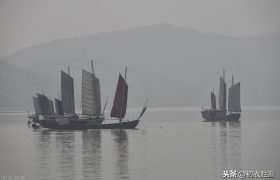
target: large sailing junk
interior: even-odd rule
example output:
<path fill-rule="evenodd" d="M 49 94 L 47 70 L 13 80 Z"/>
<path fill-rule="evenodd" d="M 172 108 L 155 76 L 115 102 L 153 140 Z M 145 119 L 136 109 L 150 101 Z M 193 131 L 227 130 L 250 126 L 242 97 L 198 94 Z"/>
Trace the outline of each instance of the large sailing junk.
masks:
<path fill-rule="evenodd" d="M 234 80 L 232 75 L 232 84 L 230 88 L 229 87 L 228 102 L 228 111 L 226 108 L 226 103 L 227 97 L 226 99 L 227 86 L 225 82 L 225 74 L 223 71 L 223 77 L 220 77 L 219 98 L 219 109 L 216 108 L 216 97 L 214 91 L 210 93 L 211 95 L 211 108 L 209 109 L 202 109 L 201 112 L 203 118 L 207 121 L 239 121 L 241 114 L 240 93 L 240 82 L 234 84 Z"/>
<path fill-rule="evenodd" d="M 55 97 L 54 102 L 44 95 L 37 93 L 37 96 L 33 98 L 35 113 L 34 115 L 29 116 L 33 121 L 35 125 L 32 127 L 37 127 L 36 123 L 45 128 L 56 129 L 112 129 L 117 128 L 130 129 L 135 128 L 138 124 L 140 119 L 147 108 L 146 103 L 139 116 L 136 120 L 128 121 L 130 120 L 122 121 L 125 117 L 127 106 L 127 100 L 128 86 L 126 80 L 126 72 L 124 79 L 120 74 L 118 82 L 117 88 L 111 113 L 111 117 L 120 119 L 118 123 L 104 123 L 104 113 L 107 102 L 106 103 L 101 114 L 101 107 L 100 84 L 99 79 L 94 75 L 93 63 L 91 60 L 91 68 L 92 72 L 82 69 L 82 87 L 81 106 L 82 114 L 75 114 L 74 85 L 73 79 L 70 75 L 70 71 L 68 67 L 68 74 L 62 71 L 61 72 L 61 100 Z"/>

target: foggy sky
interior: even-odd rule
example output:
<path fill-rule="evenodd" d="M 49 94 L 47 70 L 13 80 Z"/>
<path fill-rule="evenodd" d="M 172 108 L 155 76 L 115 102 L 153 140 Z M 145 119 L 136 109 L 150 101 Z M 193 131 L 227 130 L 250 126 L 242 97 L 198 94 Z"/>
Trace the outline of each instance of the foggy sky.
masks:
<path fill-rule="evenodd" d="M 81 1 L 67 0 L 50 0 L 46 1 L 42 0 L 0 0 L 0 56 L 5 56 L 25 47 L 56 39 L 76 37 L 108 31 L 131 28 L 143 25 L 150 25 L 165 22 L 178 26 L 190 27 L 201 32 L 212 32 L 240 36 L 280 31 L 280 1 L 278 0 L 176 0 L 85 0 Z"/>

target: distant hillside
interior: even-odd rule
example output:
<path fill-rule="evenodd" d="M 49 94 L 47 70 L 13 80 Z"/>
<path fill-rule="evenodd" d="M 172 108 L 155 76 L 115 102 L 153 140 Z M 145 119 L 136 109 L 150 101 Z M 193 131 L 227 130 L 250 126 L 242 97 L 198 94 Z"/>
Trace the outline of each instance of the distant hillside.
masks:
<path fill-rule="evenodd" d="M 113 98 L 119 72 L 123 73 L 125 66 L 128 66 L 129 100 L 129 106 L 143 105 L 145 97 L 150 97 L 150 106 L 197 106 L 209 104 L 209 92 L 213 86 L 218 93 L 219 76 L 225 67 L 226 73 L 226 79 L 229 85 L 232 72 L 236 81 L 241 80 L 242 104 L 251 105 L 280 105 L 280 86 L 278 82 L 280 76 L 278 68 L 280 67 L 280 33 L 274 33 L 240 38 L 210 33 L 202 33 L 186 28 L 176 27 L 166 24 L 159 24 L 154 26 L 140 27 L 133 29 L 103 33 L 85 37 L 58 40 L 22 49 L 11 56 L 1 58 L 1 72 L 0 107 L 31 104 L 31 94 L 42 89 L 55 96 L 59 90 L 60 75 L 59 70 L 64 69 L 69 65 L 71 69 L 71 74 L 75 79 L 76 105 L 80 107 L 81 68 L 89 69 L 90 59 L 94 59 L 95 72 L 101 81 L 101 91 L 103 103 L 107 95 L 111 104 Z M 9 62 L 9 69 L 2 66 L 3 61 Z M 23 76 L 16 76 L 17 72 Z"/>
<path fill-rule="evenodd" d="M 0 90 L 0 111 L 11 110 L 24 110 L 26 111 L 28 107 L 33 108 L 31 107 L 32 97 L 36 92 L 41 92 L 42 89 L 46 89 L 49 87 L 54 87 L 54 81 L 50 80 L 50 78 L 41 74 L 31 71 L 23 69 L 17 66 L 4 61 L 0 60 L 0 85 L 1 83 Z"/>

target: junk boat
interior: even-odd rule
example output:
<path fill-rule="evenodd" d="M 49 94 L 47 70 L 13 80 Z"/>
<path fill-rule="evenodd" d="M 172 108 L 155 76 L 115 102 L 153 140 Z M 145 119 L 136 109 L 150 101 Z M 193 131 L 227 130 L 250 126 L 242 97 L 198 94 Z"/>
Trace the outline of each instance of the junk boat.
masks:
<path fill-rule="evenodd" d="M 127 67 L 125 70 L 125 77 L 124 79 L 120 73 L 119 76 L 113 106 L 110 114 L 112 119 L 114 118 L 120 122 L 115 123 L 104 123 L 104 114 L 107 103 L 105 103 L 102 114 L 101 111 L 100 88 L 99 79 L 94 75 L 93 63 L 91 60 L 91 65 L 92 73 L 82 69 L 82 96 L 81 100 L 82 112 L 81 116 L 75 113 L 74 88 L 74 84 L 73 79 L 70 75 L 70 71 L 68 66 L 68 74 L 62 71 L 61 72 L 61 100 L 56 98 L 54 100 L 55 103 L 44 94 L 37 93 L 37 96 L 32 97 L 35 111 L 35 114 L 27 116 L 33 121 L 33 124 L 39 124 L 42 128 L 57 129 L 135 129 L 140 120 L 147 108 L 147 101 L 145 104 L 140 114 L 137 119 L 131 121 L 127 119 L 125 121 L 125 117 L 127 106 L 128 85 L 126 81 Z"/>
<path fill-rule="evenodd" d="M 211 108 L 207 109 L 203 109 L 203 106 L 201 112 L 202 116 L 205 121 L 239 121 L 239 120 L 241 116 L 240 93 L 240 82 L 236 83 L 234 83 L 234 79 L 232 75 L 232 84 L 230 88 L 229 87 L 228 104 L 228 111 L 226 108 L 226 98 L 227 86 L 225 82 L 225 71 L 223 71 L 223 75 L 222 77 L 220 76 L 219 98 L 219 109 L 216 108 L 216 97 L 214 91 L 214 90 L 210 93 L 211 97 Z"/>

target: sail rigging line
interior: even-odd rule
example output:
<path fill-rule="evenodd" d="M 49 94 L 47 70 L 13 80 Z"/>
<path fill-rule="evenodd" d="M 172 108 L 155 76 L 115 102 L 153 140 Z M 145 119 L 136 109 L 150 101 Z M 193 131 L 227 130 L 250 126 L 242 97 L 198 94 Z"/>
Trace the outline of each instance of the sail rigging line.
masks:
<path fill-rule="evenodd" d="M 140 123 L 146 128 L 150 128 L 146 125 L 145 125 L 141 120 Z"/>

